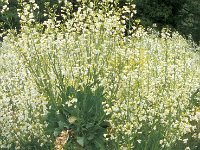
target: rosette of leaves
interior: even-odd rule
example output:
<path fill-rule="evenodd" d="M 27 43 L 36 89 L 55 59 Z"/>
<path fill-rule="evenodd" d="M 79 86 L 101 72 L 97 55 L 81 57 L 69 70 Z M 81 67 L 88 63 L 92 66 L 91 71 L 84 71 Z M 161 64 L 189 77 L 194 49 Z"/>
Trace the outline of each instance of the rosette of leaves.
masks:
<path fill-rule="evenodd" d="M 105 149 L 105 143 L 103 135 L 106 131 L 106 128 L 110 125 L 105 121 L 107 117 L 103 109 L 102 102 L 105 101 L 105 95 L 103 87 L 99 86 L 93 91 L 94 87 L 91 85 L 86 85 L 79 89 L 76 89 L 71 86 L 67 87 L 65 95 L 63 95 L 62 102 L 56 107 L 49 107 L 47 118 L 47 124 L 48 122 L 47 130 L 49 135 L 54 135 L 54 138 L 58 136 L 63 130 L 70 130 L 70 136 L 65 146 L 68 149 L 87 149 L 89 150 L 98 149 L 102 150 Z M 71 97 L 75 98 L 77 101 L 71 105 L 66 105 L 70 100 Z"/>

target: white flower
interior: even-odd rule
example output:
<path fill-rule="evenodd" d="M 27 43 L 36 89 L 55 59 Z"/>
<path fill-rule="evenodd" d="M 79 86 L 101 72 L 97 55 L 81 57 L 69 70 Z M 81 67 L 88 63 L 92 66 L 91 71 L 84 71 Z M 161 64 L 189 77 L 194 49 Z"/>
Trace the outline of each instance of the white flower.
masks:
<path fill-rule="evenodd" d="M 200 121 L 200 112 L 196 112 L 196 116 L 198 121 Z"/>
<path fill-rule="evenodd" d="M 185 150 L 190 150 L 190 147 L 186 147 Z"/>
<path fill-rule="evenodd" d="M 186 144 L 188 140 L 188 137 L 187 139 L 183 139 L 183 143 Z"/>
<path fill-rule="evenodd" d="M 74 124 L 77 120 L 78 119 L 74 116 L 70 116 L 72 117 L 69 117 L 68 121 L 70 122 L 68 123 Z"/>
<path fill-rule="evenodd" d="M 140 138 L 139 140 L 137 140 L 138 143 L 142 143 L 141 142 Z"/>
<path fill-rule="evenodd" d="M 162 140 L 160 140 L 159 144 L 160 142 L 160 145 L 162 145 L 164 141 Z"/>
<path fill-rule="evenodd" d="M 35 0 L 29 0 L 30 3 L 35 3 Z"/>
<path fill-rule="evenodd" d="M 78 101 L 77 98 L 73 98 L 71 101 L 72 103 L 76 103 Z"/>

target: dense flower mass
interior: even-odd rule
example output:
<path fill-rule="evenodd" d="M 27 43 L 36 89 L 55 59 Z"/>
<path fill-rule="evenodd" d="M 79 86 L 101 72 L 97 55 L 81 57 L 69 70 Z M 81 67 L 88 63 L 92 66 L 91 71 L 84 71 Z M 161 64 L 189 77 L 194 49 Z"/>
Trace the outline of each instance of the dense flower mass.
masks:
<path fill-rule="evenodd" d="M 127 16 L 135 14 L 133 5 L 118 9 L 97 9 L 91 1 L 88 8 L 85 3 L 74 13 L 72 19 L 65 15 L 66 21 L 61 23 L 53 18 L 41 24 L 34 24 L 34 11 L 38 9 L 33 0 L 29 3 L 25 3 L 26 9 L 19 11 L 23 26 L 20 33 L 16 35 L 14 31 L 9 32 L 0 46 L 0 125 L 0 149 L 23 149 L 27 147 L 31 148 L 50 149 L 57 139 L 45 131 L 52 125 L 47 119 L 50 113 L 58 117 L 64 112 L 66 116 L 53 125 L 58 125 L 61 130 L 52 132 L 55 136 L 70 129 L 72 137 L 68 136 L 62 147 L 65 143 L 84 148 L 94 137 L 90 136 L 86 140 L 84 136 L 89 135 L 85 130 L 90 130 L 101 133 L 96 127 L 103 127 L 94 120 L 100 116 L 109 124 L 104 135 L 103 142 L 105 147 L 101 146 L 101 142 L 92 143 L 89 148 L 95 145 L 100 149 L 135 149 L 166 149 L 175 147 L 177 142 L 181 140 L 185 143 L 184 148 L 188 147 L 187 138 L 181 139 L 190 132 L 196 139 L 200 138 L 197 132 L 199 128 L 194 122 L 198 122 L 198 100 L 198 90 L 200 86 L 200 56 L 195 50 L 199 48 L 194 46 L 177 33 L 163 30 L 160 34 L 150 29 L 145 31 L 142 27 L 127 29 Z M 83 121 L 83 116 L 84 108 L 89 115 L 91 110 L 95 110 L 96 117 L 92 116 L 84 127 L 78 127 Z M 85 101 L 97 103 L 93 100 L 102 100 L 101 105 L 96 104 L 87 107 Z M 103 1 L 102 6 L 113 2 Z M 103 112 L 94 107 L 102 106 Z M 126 37 L 124 32 L 129 33 Z M 72 130 L 76 128 L 78 132 Z"/>

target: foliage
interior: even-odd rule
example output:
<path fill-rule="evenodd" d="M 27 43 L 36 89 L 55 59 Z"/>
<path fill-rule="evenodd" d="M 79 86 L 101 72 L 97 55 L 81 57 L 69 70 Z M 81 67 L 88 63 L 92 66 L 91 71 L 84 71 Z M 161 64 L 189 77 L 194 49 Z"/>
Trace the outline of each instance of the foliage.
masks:
<path fill-rule="evenodd" d="M 196 0 L 190 1 L 191 0 L 187 0 L 187 2 L 184 6 L 180 13 L 180 20 L 178 20 L 177 30 L 179 30 L 181 34 L 189 35 L 191 34 L 194 41 L 199 42 L 200 40 L 200 35 L 199 37 L 200 29 L 200 1 Z"/>
<path fill-rule="evenodd" d="M 18 1 L 16 0 L 1 0 L 0 3 L 0 11 L 1 9 L 0 16 L 0 23 L 1 33 L 4 30 L 13 29 L 17 28 L 18 29 L 20 28 L 19 19 L 17 12 L 18 6 Z"/>
<path fill-rule="evenodd" d="M 165 25 L 171 25 L 172 27 L 176 27 L 177 25 L 177 21 L 179 13 L 183 7 L 184 3 L 185 5 L 186 0 L 178 0 L 180 1 L 172 0 L 150 0 L 136 0 L 137 10 L 138 11 L 137 16 L 141 18 L 142 24 L 147 25 L 152 25 L 153 23 L 157 23 L 157 24 L 162 26 Z"/>
<path fill-rule="evenodd" d="M 90 86 L 86 86 L 82 91 L 78 89 L 78 93 L 73 87 L 68 87 L 66 93 L 67 97 L 73 96 L 78 98 L 68 99 L 63 99 L 62 103 L 56 108 L 52 107 L 48 109 L 47 120 L 48 125 L 47 129 L 50 135 L 54 135 L 56 138 L 60 133 L 61 131 L 69 129 L 72 131 L 71 139 L 68 142 L 66 146 L 70 146 L 70 144 L 73 144 L 73 147 L 78 146 L 84 149 L 104 149 L 103 135 L 106 130 L 106 125 L 104 121 L 106 117 L 105 113 L 103 110 L 102 103 L 104 98 L 103 94 L 103 90 L 100 86 L 93 92 Z"/>
<path fill-rule="evenodd" d="M 199 18 L 200 14 L 199 10 L 200 6 L 200 4 L 199 0 L 189 1 L 191 0 L 136 0 L 134 1 L 136 5 L 137 13 L 135 17 L 141 19 L 141 24 L 147 27 L 148 26 L 152 26 L 156 24 L 156 25 L 160 31 L 163 27 L 164 27 L 168 26 L 178 31 L 182 34 L 186 36 L 186 37 L 191 34 L 194 40 L 197 42 L 200 40 L 199 33 L 200 27 L 199 29 L 200 23 Z"/>
<path fill-rule="evenodd" d="M 64 24 L 57 20 L 53 12 L 51 17 L 41 24 L 36 22 L 37 5 L 24 3 L 24 8 L 20 13 L 21 33 L 17 34 L 13 31 L 9 31 L 7 36 L 5 36 L 0 48 L 0 76 L 0 111 L 1 116 L 0 124 L 4 125 L 0 130 L 0 145 L 2 149 L 29 149 L 34 147 L 40 149 L 52 149 L 57 146 L 55 141 L 66 131 L 71 133 L 65 139 L 64 149 L 114 149 L 118 150 L 123 149 L 156 149 L 172 149 L 181 143 L 184 149 L 192 143 L 184 144 L 188 136 L 193 136 L 195 141 L 199 140 L 197 121 L 198 105 L 198 91 L 200 84 L 200 66 L 198 46 L 191 42 L 186 40 L 176 32 L 172 32 L 165 28 L 159 33 L 151 29 L 145 30 L 140 26 L 132 28 L 126 31 L 126 21 L 134 25 L 134 21 L 129 20 L 134 14 L 134 5 L 122 7 L 116 9 L 111 1 L 104 1 L 98 10 L 92 2 L 85 6 L 83 0 L 78 10 L 70 15 L 62 14 L 63 19 L 68 16 Z M 125 32 L 132 33 L 125 36 Z"/>

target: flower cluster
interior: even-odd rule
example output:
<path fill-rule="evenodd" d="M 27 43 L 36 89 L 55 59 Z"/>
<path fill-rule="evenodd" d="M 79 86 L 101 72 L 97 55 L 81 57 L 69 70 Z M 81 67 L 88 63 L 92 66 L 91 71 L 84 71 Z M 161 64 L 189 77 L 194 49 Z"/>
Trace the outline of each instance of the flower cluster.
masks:
<path fill-rule="evenodd" d="M 0 148 L 2 149 L 6 148 L 11 149 L 14 145 L 16 149 L 20 149 L 21 143 L 31 141 L 38 138 L 37 142 L 39 145 L 45 143 L 47 140 L 43 132 L 43 128 L 45 127 L 45 123 L 40 123 L 42 122 L 41 118 L 46 114 L 46 105 L 47 103 L 42 95 L 40 95 L 35 87 L 35 83 L 29 80 L 29 75 L 30 76 L 22 63 L 18 58 L 16 54 L 12 49 L 13 45 L 9 37 L 4 39 L 4 41 L 0 49 L 1 67 L 0 68 L 0 112 L 0 122 L 1 126 L 0 133 Z M 44 141 L 41 140 L 44 139 Z"/>

